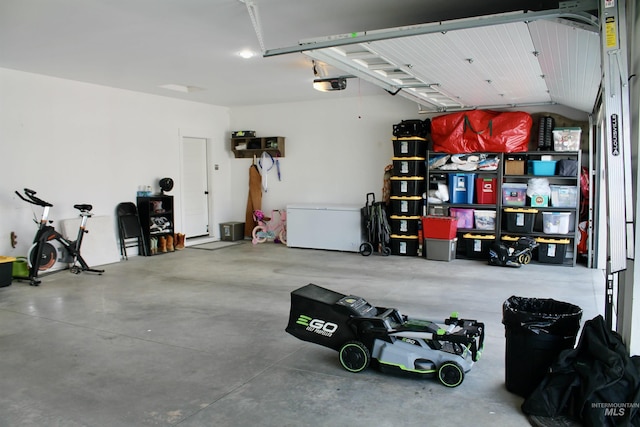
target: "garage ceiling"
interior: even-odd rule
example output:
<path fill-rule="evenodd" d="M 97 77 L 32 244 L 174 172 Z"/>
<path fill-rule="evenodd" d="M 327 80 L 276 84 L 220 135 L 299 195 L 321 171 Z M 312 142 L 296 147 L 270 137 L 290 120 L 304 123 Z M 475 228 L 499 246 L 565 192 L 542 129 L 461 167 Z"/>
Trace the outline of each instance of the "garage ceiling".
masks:
<path fill-rule="evenodd" d="M 329 35 L 371 32 L 386 28 L 401 28 L 453 19 L 467 19 L 474 16 L 518 11 L 556 8 L 560 2 L 553 0 L 404 0 L 398 3 L 385 0 L 183 0 L 54 0 L 1 0 L 0 5 L 0 67 L 222 106 L 256 105 L 387 93 L 377 83 L 363 75 L 360 82 L 349 80 L 347 90 L 337 92 L 322 93 L 312 89 L 313 76 L 311 58 L 301 53 L 263 58 L 262 52 Z M 495 38 L 508 48 L 522 52 L 515 57 L 492 44 L 483 44 L 471 33 L 433 35 L 428 43 L 420 39 L 388 40 L 376 45 L 375 52 L 386 60 L 412 64 L 418 82 L 433 84 L 431 93 L 426 87 L 403 90 L 405 94 L 414 91 L 428 109 L 464 105 L 479 105 L 485 95 L 492 95 L 491 101 L 528 101 L 520 86 L 549 90 L 548 100 L 586 109 L 590 99 L 578 101 L 573 93 L 561 93 L 568 87 L 565 80 L 547 78 L 558 71 L 566 72 L 569 65 L 593 68 L 593 64 L 576 63 L 575 45 L 551 46 L 553 37 L 540 37 L 550 30 L 537 23 L 512 25 L 496 30 Z M 501 69 L 505 76 L 516 70 L 531 69 L 546 76 L 543 82 L 529 76 L 526 85 L 504 83 L 497 71 Z M 570 53 L 562 70 L 555 70 L 557 62 L 549 60 L 547 47 Z M 575 41 L 583 41 L 582 32 L 590 32 L 574 23 Z M 445 94 L 446 100 L 432 105 L 424 100 L 436 97 L 436 93 Z M 252 59 L 243 59 L 237 54 L 244 49 L 258 53 Z M 328 75 L 345 74 L 344 69 L 327 66 Z M 350 46 L 336 49 L 347 56 L 360 47 Z M 530 57 L 532 47 L 544 53 L 535 60 Z M 561 31 L 565 26 L 551 21 L 552 31 Z M 494 57 L 488 66 L 480 56 L 485 53 Z M 372 70 L 371 59 L 360 58 Z M 395 75 L 394 89 L 398 79 L 404 84 L 409 82 Z M 580 50 L 593 49 L 591 41 Z M 600 55 L 597 47 L 590 57 Z M 477 31 L 492 33 L 489 28 Z M 459 63 L 460 58 L 472 61 Z M 573 79 L 573 74 L 562 77 Z"/>

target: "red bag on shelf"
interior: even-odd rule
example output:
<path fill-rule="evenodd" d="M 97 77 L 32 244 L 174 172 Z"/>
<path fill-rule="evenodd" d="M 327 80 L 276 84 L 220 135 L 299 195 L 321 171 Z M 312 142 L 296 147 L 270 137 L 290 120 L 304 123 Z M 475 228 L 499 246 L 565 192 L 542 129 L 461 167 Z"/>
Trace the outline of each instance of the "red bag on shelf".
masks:
<path fill-rule="evenodd" d="M 470 111 L 449 114 L 433 118 L 431 122 L 431 135 L 433 142 L 433 151 L 451 153 L 502 152 L 507 153 L 528 151 L 528 149 L 533 121 L 529 113 L 522 112 L 499 112 L 487 110 L 474 110 Z"/>

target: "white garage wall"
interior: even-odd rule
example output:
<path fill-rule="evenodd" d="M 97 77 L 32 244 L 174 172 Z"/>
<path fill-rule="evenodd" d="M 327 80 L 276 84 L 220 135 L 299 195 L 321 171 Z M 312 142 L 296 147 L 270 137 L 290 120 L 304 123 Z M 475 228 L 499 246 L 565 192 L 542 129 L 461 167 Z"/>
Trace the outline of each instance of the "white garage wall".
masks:
<path fill-rule="evenodd" d="M 2 154 L 0 189 L 0 255 L 24 256 L 35 232 L 33 212 L 39 215 L 41 210 L 18 199 L 14 191 L 26 187 L 36 190 L 41 197 L 54 205 L 50 216 L 57 221 L 78 216 L 72 204 L 93 203 L 95 215 L 113 215 L 117 204 L 124 201 L 135 201 L 138 185 L 152 185 L 156 192 L 158 179 L 167 176 L 178 179 L 180 175 L 180 133 L 210 139 L 211 158 L 221 166 L 213 177 L 215 194 L 223 202 L 215 204 L 214 218 L 229 218 L 229 190 L 228 184 L 230 159 L 226 142 L 229 128 L 229 113 L 227 108 L 143 94 L 5 69 L 0 69 L 0 143 Z M 11 230 L 18 234 L 18 247 L 12 250 L 9 240 Z M 175 224 L 181 225 L 181 214 L 178 210 Z M 180 195 L 175 189 L 172 193 L 178 204 Z"/>
<path fill-rule="evenodd" d="M 0 140 L 3 161 L 0 186 L 0 255 L 24 256 L 34 234 L 33 213 L 41 213 L 13 195 L 15 190 L 29 187 L 54 205 L 51 218 L 57 221 L 77 217 L 77 212 L 71 207 L 76 203 L 92 203 L 96 214 L 113 216 L 116 205 L 123 201 L 135 201 L 135 193 L 139 185 L 152 185 L 156 192 L 158 179 L 168 175 L 178 181 L 181 175 L 181 140 L 183 136 L 207 138 L 209 142 L 209 167 L 213 205 L 212 234 L 218 238 L 219 222 L 244 220 L 248 187 L 248 171 L 252 159 L 235 159 L 230 152 L 230 130 L 255 130 L 259 136 L 286 136 L 286 155 L 280 162 L 282 180 L 278 181 L 275 169 L 268 174 L 268 190 L 263 197 L 263 210 L 278 209 L 292 203 L 338 203 L 364 205 L 367 192 L 374 192 L 380 199 L 384 167 L 392 161 L 392 125 L 406 119 L 423 119 L 414 103 L 390 95 L 356 98 L 345 97 L 340 93 L 327 93 L 326 100 L 318 101 L 231 108 L 213 106 L 4 69 L 0 69 Z M 182 226 L 180 186 L 178 182 L 171 194 L 175 196 L 177 232 Z M 12 230 L 18 234 L 18 247 L 11 248 L 8 236 Z"/>
<path fill-rule="evenodd" d="M 359 98 L 343 98 L 340 93 L 326 93 L 327 100 L 319 101 L 231 108 L 231 130 L 255 130 L 257 136 L 286 136 L 285 156 L 280 162 L 282 180 L 278 181 L 275 169 L 268 173 L 268 191 L 263 194 L 263 210 L 283 208 L 292 203 L 332 203 L 364 205 L 367 192 L 375 192 L 377 200 L 381 195 L 384 167 L 392 161 L 393 149 L 391 140 L 393 124 L 408 119 L 425 119 L 419 116 L 416 104 L 391 95 Z M 243 221 L 248 189 L 248 176 L 252 159 L 234 159 L 231 165 L 233 185 L 233 211 L 239 213 L 238 219 Z"/>

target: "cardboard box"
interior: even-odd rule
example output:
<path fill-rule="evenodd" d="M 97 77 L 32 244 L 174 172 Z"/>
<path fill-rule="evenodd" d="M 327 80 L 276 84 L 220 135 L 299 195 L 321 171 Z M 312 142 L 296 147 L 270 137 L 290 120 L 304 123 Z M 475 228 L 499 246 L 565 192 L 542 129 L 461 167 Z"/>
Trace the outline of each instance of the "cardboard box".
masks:
<path fill-rule="evenodd" d="M 509 158 L 505 160 L 505 170 L 504 175 L 525 175 L 525 160 L 516 158 Z"/>

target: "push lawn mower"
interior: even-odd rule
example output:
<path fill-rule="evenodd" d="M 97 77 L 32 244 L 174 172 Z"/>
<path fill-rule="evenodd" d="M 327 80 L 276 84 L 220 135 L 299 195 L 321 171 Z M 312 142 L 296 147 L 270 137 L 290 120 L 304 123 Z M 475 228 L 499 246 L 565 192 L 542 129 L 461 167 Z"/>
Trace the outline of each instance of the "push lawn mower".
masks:
<path fill-rule="evenodd" d="M 363 371 L 373 362 L 383 371 L 392 371 L 425 376 L 436 376 L 444 386 L 455 387 L 461 384 L 465 375 L 480 357 L 484 340 L 484 324 L 473 320 L 461 319 L 454 313 L 440 325 L 428 320 L 416 319 L 401 315 L 397 309 L 372 306 L 361 297 L 341 294 L 310 283 L 292 292 L 289 322 L 286 331 L 299 339 L 331 348 L 339 352 L 339 361 L 346 370 L 355 373 Z"/>

